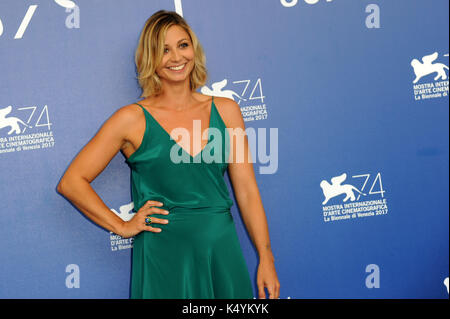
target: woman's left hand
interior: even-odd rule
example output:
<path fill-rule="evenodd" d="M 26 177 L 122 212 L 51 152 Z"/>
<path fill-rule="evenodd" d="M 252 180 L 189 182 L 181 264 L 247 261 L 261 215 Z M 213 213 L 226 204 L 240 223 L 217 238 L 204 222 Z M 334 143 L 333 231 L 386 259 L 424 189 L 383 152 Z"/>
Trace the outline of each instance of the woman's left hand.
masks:
<path fill-rule="evenodd" d="M 257 276 L 257 282 L 259 297 L 259 299 L 266 299 L 266 296 L 264 288 L 266 287 L 269 293 L 269 299 L 278 299 L 279 297 L 280 284 L 278 280 L 273 260 L 269 259 L 261 259 L 258 267 Z"/>

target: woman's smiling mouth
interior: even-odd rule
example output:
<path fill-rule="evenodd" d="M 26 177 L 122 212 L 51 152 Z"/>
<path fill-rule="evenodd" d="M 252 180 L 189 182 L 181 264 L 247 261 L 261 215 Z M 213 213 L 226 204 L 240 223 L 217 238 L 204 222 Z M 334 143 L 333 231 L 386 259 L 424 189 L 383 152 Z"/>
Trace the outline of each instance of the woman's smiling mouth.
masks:
<path fill-rule="evenodd" d="M 187 63 L 180 65 L 176 67 L 168 67 L 168 69 L 170 69 L 172 71 L 178 72 L 182 71 L 185 67 Z"/>

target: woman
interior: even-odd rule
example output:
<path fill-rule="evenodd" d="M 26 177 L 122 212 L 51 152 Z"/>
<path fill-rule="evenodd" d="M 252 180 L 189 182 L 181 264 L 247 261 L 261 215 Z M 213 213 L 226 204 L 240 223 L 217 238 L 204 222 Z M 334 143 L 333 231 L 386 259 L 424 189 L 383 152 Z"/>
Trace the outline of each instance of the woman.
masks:
<path fill-rule="evenodd" d="M 232 203 L 223 175 L 227 168 L 244 221 L 259 255 L 257 281 L 259 298 L 266 298 L 265 286 L 271 299 L 279 298 L 279 284 L 270 245 L 267 222 L 254 174 L 246 135 L 235 149 L 230 147 L 230 129 L 245 129 L 239 105 L 230 99 L 206 96 L 194 91 L 206 82 L 207 74 L 203 50 L 194 33 L 183 18 L 174 12 L 160 10 L 148 19 L 141 34 L 136 54 L 136 62 L 139 82 L 143 90 L 142 101 L 119 108 L 103 125 L 96 135 L 80 152 L 68 168 L 58 186 L 58 191 L 70 200 L 93 222 L 125 238 L 134 236 L 132 265 L 131 298 L 224 298 L 253 298 L 253 290 L 230 210 Z M 136 213 L 130 221 L 123 221 L 106 206 L 90 185 L 120 149 L 132 172 L 132 194 Z M 199 140 L 198 123 L 202 127 L 207 127 L 205 142 Z M 237 161 L 242 154 L 245 161 Z M 212 155 L 216 161 L 206 160 Z M 183 137 L 176 140 L 177 132 Z M 215 132 L 212 140 L 208 135 Z"/>

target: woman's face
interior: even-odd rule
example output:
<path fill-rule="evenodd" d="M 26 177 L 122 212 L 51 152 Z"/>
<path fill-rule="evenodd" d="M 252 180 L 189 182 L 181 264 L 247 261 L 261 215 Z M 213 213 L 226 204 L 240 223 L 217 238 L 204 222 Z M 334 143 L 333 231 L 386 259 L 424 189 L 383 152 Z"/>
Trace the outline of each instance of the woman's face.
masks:
<path fill-rule="evenodd" d="M 195 54 L 189 34 L 181 27 L 177 25 L 172 25 L 167 31 L 164 48 L 164 53 L 162 61 L 156 70 L 156 72 L 162 81 L 177 82 L 189 80 L 189 76 L 194 66 L 194 60 Z M 172 68 L 176 67 L 176 69 Z"/>

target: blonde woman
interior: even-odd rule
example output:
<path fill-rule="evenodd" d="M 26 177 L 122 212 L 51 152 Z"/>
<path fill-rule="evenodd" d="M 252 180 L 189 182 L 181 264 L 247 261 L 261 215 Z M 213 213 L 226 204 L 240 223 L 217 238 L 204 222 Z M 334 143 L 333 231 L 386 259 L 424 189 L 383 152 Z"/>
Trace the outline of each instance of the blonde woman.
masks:
<path fill-rule="evenodd" d="M 132 256 L 131 298 L 201 299 L 210 298 L 254 298 L 251 281 L 236 232 L 230 208 L 233 204 L 223 177 L 227 168 L 243 218 L 259 256 L 257 275 L 258 298 L 266 298 L 265 287 L 271 299 L 279 298 L 279 282 L 276 274 L 266 218 L 254 174 L 246 135 L 231 150 L 231 129 L 245 129 L 239 105 L 230 99 L 206 96 L 194 91 L 206 83 L 207 75 L 204 52 L 196 36 L 183 18 L 174 12 L 161 10 L 152 15 L 147 21 L 141 33 L 135 59 L 139 82 L 143 91 L 141 101 L 120 108 L 106 121 L 98 132 L 73 160 L 58 185 L 58 190 L 95 223 L 125 238 L 134 236 Z M 130 221 L 124 221 L 112 212 L 89 185 L 104 169 L 120 149 L 131 169 L 132 197 L 136 213 Z M 242 161 L 236 161 L 239 155 L 245 155 Z"/>

